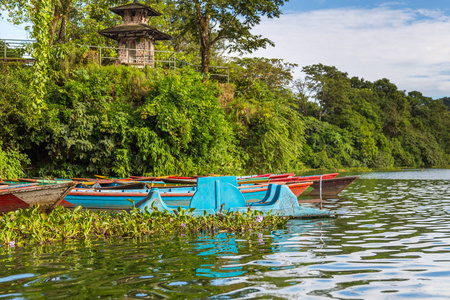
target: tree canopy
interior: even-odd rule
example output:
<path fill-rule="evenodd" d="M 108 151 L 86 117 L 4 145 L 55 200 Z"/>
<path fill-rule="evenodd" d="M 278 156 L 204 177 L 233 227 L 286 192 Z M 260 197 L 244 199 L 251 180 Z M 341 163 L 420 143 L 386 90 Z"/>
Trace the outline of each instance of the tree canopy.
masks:
<path fill-rule="evenodd" d="M 281 6 L 289 0 L 268 0 L 252 1 L 230 0 L 226 1 L 222 0 L 172 0 L 175 5 L 175 16 L 181 20 L 178 24 L 182 26 L 180 29 L 183 34 L 191 32 L 197 40 L 200 46 L 201 65 L 203 72 L 208 72 L 210 63 L 210 53 L 213 46 L 221 43 L 220 46 L 231 51 L 238 52 L 251 52 L 259 48 L 269 45 L 274 45 L 272 41 L 259 35 L 252 34 L 251 29 L 260 23 L 263 16 L 270 18 L 280 17 L 281 13 Z"/>

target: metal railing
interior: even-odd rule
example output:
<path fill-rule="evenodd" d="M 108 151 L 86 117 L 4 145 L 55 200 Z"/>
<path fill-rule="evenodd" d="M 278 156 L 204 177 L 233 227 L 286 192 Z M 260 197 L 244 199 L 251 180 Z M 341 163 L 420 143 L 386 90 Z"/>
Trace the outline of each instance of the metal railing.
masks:
<path fill-rule="evenodd" d="M 121 64 L 139 66 L 143 67 L 146 66 L 157 67 L 176 68 L 175 52 L 171 51 L 166 51 L 156 50 L 152 51 L 135 48 L 123 48 L 102 46 L 76 45 L 81 48 L 86 47 L 91 51 L 95 51 L 97 57 L 97 61 L 100 65 Z M 123 52 L 126 56 L 119 57 L 117 53 Z"/>
<path fill-rule="evenodd" d="M 138 67 L 143 67 L 147 66 L 155 68 L 161 68 L 174 69 L 181 68 L 188 65 L 198 72 L 201 70 L 201 66 L 192 64 L 184 61 L 177 58 L 177 52 L 157 50 L 152 51 L 148 50 L 113 47 L 84 45 L 75 45 L 82 50 L 84 47 L 86 52 L 91 52 L 90 58 L 95 61 L 100 65 L 123 64 Z M 36 41 L 30 40 L 6 39 L 0 39 L 0 59 L 8 61 L 24 61 L 30 63 L 34 62 L 31 56 L 32 44 Z M 209 76 L 219 81 L 225 81 L 229 84 L 229 77 L 230 73 L 228 67 L 220 66 L 210 66 Z M 121 52 L 121 57 L 118 56 Z"/>
<path fill-rule="evenodd" d="M 32 49 L 32 44 L 36 41 L 32 40 L 8 39 L 0 39 L 0 59 L 4 60 L 19 61 L 32 61 L 33 59 L 31 55 Z"/>
<path fill-rule="evenodd" d="M 216 66 L 210 65 L 209 68 L 210 69 L 209 74 L 210 77 L 216 79 L 216 80 L 220 80 L 225 79 L 229 84 L 229 80 L 230 74 L 229 67 L 220 66 Z M 201 65 L 190 64 L 190 63 L 180 60 L 179 60 L 175 58 L 176 62 L 175 66 L 179 64 L 181 67 L 188 66 L 192 67 L 194 69 L 198 72 L 202 71 L 201 70 Z M 213 70 L 212 72 L 210 71 Z"/>

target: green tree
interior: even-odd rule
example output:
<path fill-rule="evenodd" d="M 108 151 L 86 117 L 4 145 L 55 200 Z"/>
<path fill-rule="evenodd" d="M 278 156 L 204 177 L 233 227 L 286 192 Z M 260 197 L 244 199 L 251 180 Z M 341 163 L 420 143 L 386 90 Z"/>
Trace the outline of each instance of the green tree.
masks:
<path fill-rule="evenodd" d="M 347 73 L 339 71 L 336 67 L 327 66 L 322 64 L 315 64 L 317 65 L 307 66 L 303 68 L 303 72 L 306 73 L 306 79 L 309 89 L 314 93 L 314 97 L 319 105 L 318 120 L 322 120 L 323 117 L 338 113 L 343 107 L 349 103 L 349 95 L 351 88 L 350 81 L 347 76 Z"/>
<path fill-rule="evenodd" d="M 450 156 L 450 111 L 445 105 L 442 100 L 434 100 L 429 97 L 424 97 L 421 92 L 414 91 L 407 94 L 407 98 L 410 105 L 410 111 L 411 115 L 410 122 L 413 128 L 423 134 L 426 132 L 433 136 L 440 148 L 444 150 L 447 156 Z M 430 142 L 426 148 L 432 149 L 431 148 L 435 143 Z M 440 161 L 443 159 L 425 159 L 428 161 Z M 423 140 L 429 140 L 432 138 L 428 137 Z"/>
<path fill-rule="evenodd" d="M 318 108 L 317 104 L 308 100 L 313 96 L 311 91 L 306 80 L 300 79 L 296 79 L 293 83 L 294 96 L 293 107 L 300 113 L 305 117 L 314 115 L 318 114 Z"/>
<path fill-rule="evenodd" d="M 35 27 L 40 27 L 46 21 L 45 28 L 38 28 L 42 31 L 45 30 L 48 35 L 48 42 L 50 46 L 57 40 L 61 42 L 65 40 L 66 27 L 67 23 L 70 19 L 70 15 L 73 8 L 74 0 L 34 0 L 30 1 L 20 0 L 4 0 L 0 2 L 0 9 L 8 11 L 9 21 L 15 24 L 20 24 L 26 22 L 32 22 L 33 26 L 30 32 L 35 33 Z M 40 37 L 34 34 L 33 38 L 40 39 Z"/>
<path fill-rule="evenodd" d="M 239 144 L 240 151 L 245 162 L 245 168 L 250 172 L 281 172 L 297 170 L 301 167 L 300 157 L 304 142 L 303 127 L 303 122 L 300 115 L 292 108 L 293 96 L 290 86 L 293 78 L 292 73 L 295 64 L 287 63 L 280 59 L 254 58 L 234 59 L 231 75 L 232 79 L 235 83 L 235 96 L 233 101 L 227 105 L 226 110 L 235 126 L 236 139 Z"/>
<path fill-rule="evenodd" d="M 441 100 L 443 103 L 447 108 L 448 109 L 450 110 L 450 97 L 444 97 L 438 100 Z"/>
<path fill-rule="evenodd" d="M 327 122 L 317 120 L 316 118 L 308 117 L 304 120 L 306 144 L 303 148 L 301 157 L 301 161 L 311 168 L 325 168 L 330 169 L 339 168 L 343 166 L 348 167 L 352 167 L 361 166 L 360 162 L 354 158 L 354 148 L 352 147 L 351 140 L 347 131 L 340 128 Z"/>
<path fill-rule="evenodd" d="M 50 52 L 51 40 L 51 29 L 52 16 L 54 12 L 54 3 L 50 0 L 36 0 L 26 1 L 22 0 L 16 1 L 6 0 L 1 2 L 0 3 L 0 9 L 5 9 L 9 11 L 10 19 L 17 24 L 26 21 L 30 21 L 32 24 L 31 37 L 37 40 L 33 45 L 32 55 L 35 60 L 33 67 L 33 77 L 31 82 L 31 86 L 33 90 L 33 102 L 39 110 L 43 104 L 43 99 L 46 93 L 46 84 L 48 80 L 48 61 Z"/>
<path fill-rule="evenodd" d="M 16 149 L 3 149 L 3 144 L 0 140 L 0 180 L 7 179 L 12 179 L 20 177 L 24 175 L 22 164 L 25 164 L 30 162 L 27 156 L 21 153 Z"/>
<path fill-rule="evenodd" d="M 180 23 L 183 29 L 180 32 L 193 32 L 200 45 L 201 66 L 202 72 L 208 72 L 210 64 L 210 55 L 212 47 L 219 43 L 224 42 L 223 46 L 231 51 L 244 52 L 251 52 L 259 48 L 269 45 L 274 45 L 272 41 L 259 35 L 255 35 L 250 32 L 252 28 L 260 23 L 262 15 L 270 18 L 279 17 L 281 13 L 280 7 L 288 0 L 263 0 L 257 1 L 225 0 L 174 0 L 176 7 L 176 13 L 184 18 Z"/>
<path fill-rule="evenodd" d="M 285 62 L 281 59 L 255 58 L 234 58 L 231 65 L 231 79 L 235 84 L 237 93 L 241 95 L 251 90 L 254 85 L 264 83 L 267 88 L 272 91 L 276 91 L 280 92 L 286 89 L 291 83 L 293 79 L 292 73 L 297 64 Z"/>
<path fill-rule="evenodd" d="M 36 39 L 36 43 L 33 44 L 33 50 L 32 55 L 35 60 L 33 64 L 33 75 L 31 85 L 33 92 L 33 101 L 38 109 L 45 105 L 44 98 L 47 92 L 48 74 L 48 64 L 50 52 L 50 38 L 49 31 L 51 16 L 51 0 L 33 0 L 28 8 L 31 21 L 33 24 L 32 37 Z"/>
<path fill-rule="evenodd" d="M 385 135 L 392 138 L 401 135 L 406 129 L 409 126 L 410 106 L 404 91 L 400 91 L 395 84 L 391 83 L 388 79 L 385 78 L 380 80 L 374 81 L 372 89 L 377 94 L 376 101 L 377 113 L 381 118 L 383 129 Z"/>

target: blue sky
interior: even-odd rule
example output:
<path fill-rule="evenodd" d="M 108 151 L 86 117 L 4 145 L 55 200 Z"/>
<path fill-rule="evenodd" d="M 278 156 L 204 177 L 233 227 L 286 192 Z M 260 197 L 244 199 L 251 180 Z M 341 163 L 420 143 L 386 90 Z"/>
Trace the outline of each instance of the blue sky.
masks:
<path fill-rule="evenodd" d="M 341 71 L 371 81 L 387 78 L 401 90 L 422 92 L 426 96 L 437 98 L 450 95 L 450 0 L 393 0 L 389 1 L 377 0 L 292 0 L 283 7 L 284 14 L 278 19 L 263 19 L 260 25 L 254 28 L 253 32 L 268 38 L 275 42 L 276 46 L 259 50 L 249 56 L 280 58 L 299 65 L 294 74 L 296 78 L 303 78 L 302 67 L 319 63 L 336 67 Z M 15 38 L 26 39 L 27 35 L 22 26 L 18 28 L 8 24 L 5 19 L 0 19 L 0 38 Z"/>
<path fill-rule="evenodd" d="M 274 41 L 277 46 L 259 50 L 249 56 L 281 58 L 288 62 L 296 63 L 300 66 L 295 71 L 295 78 L 303 78 L 302 67 L 320 63 L 337 67 L 340 71 L 347 72 L 350 77 L 355 76 L 371 81 L 387 78 L 401 90 L 422 92 L 426 96 L 437 98 L 450 95 L 450 0 L 406 0 L 402 1 L 362 0 L 291 0 L 284 7 L 282 16 L 278 19 L 264 19 L 260 25 L 252 30 L 256 34 L 260 34 Z"/>
<path fill-rule="evenodd" d="M 29 38 L 29 34 L 25 31 L 25 26 L 27 25 L 14 25 L 8 22 L 7 21 L 7 12 L 4 12 L 0 11 L 1 15 L 0 20 L 0 39 L 27 39 Z"/>
<path fill-rule="evenodd" d="M 446 0 L 409 0 L 399 1 L 391 0 L 393 1 L 373 0 L 290 0 L 284 7 L 286 12 L 290 10 L 293 11 L 307 11 L 325 9 L 348 8 L 368 8 L 368 9 L 381 6 L 390 6 L 405 7 L 413 9 L 433 9 L 450 10 L 450 1 Z"/>

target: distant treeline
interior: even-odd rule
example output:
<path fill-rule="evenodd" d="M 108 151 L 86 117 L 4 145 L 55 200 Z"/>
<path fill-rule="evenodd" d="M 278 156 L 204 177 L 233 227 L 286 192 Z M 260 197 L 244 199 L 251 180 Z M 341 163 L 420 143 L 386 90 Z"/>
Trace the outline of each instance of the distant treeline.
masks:
<path fill-rule="evenodd" d="M 448 97 L 442 97 L 444 98 L 439 99 L 443 101 L 444 105 L 446 105 L 448 109 L 449 108 L 450 110 L 450 98 Z"/>
<path fill-rule="evenodd" d="M 0 66 L 0 177 L 33 176 L 72 177 L 99 174 L 124 177 L 131 175 L 204 174 L 217 173 L 226 174 L 297 171 L 307 168 L 325 168 L 329 169 L 352 168 L 424 167 L 448 166 L 450 158 L 450 118 L 447 98 L 434 100 L 415 91 L 407 93 L 401 91 L 387 79 L 371 82 L 355 77 L 351 78 L 334 67 L 319 64 L 303 68 L 307 79 L 293 81 L 292 71 L 295 66 L 277 59 L 246 58 L 229 61 L 232 84 L 220 84 L 188 68 L 171 70 L 117 66 L 102 67 L 83 61 L 72 61 L 70 67 L 52 68 L 44 103 L 38 107 L 31 98 L 30 83 L 32 77 L 28 66 Z"/>

